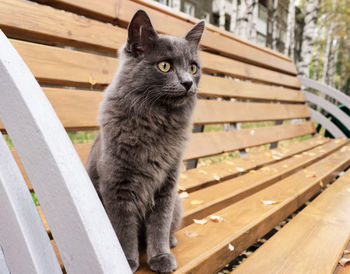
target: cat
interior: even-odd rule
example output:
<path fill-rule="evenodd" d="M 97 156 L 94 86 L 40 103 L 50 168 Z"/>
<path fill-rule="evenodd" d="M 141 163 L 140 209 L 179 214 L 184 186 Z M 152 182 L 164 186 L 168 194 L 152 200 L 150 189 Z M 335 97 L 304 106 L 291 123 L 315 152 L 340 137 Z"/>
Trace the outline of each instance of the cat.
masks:
<path fill-rule="evenodd" d="M 177 192 L 177 181 L 182 161 L 182 155 L 190 130 L 192 113 L 196 103 L 196 90 L 201 76 L 201 72 L 197 49 L 205 27 L 204 21 L 200 21 L 183 37 L 176 37 L 156 33 L 146 12 L 140 9 L 134 15 L 128 27 L 128 36 L 126 44 L 119 50 L 119 67 L 113 80 L 104 93 L 104 98 L 100 106 L 99 115 L 100 132 L 95 139 L 88 158 L 87 167 L 88 173 L 101 199 L 117 235 L 132 271 L 135 272 L 139 266 L 139 247 L 143 240 L 146 244 L 147 262 L 151 270 L 158 272 L 171 272 L 177 268 L 176 259 L 169 249 L 178 243 L 173 232 L 180 226 L 182 210 L 181 202 Z"/>

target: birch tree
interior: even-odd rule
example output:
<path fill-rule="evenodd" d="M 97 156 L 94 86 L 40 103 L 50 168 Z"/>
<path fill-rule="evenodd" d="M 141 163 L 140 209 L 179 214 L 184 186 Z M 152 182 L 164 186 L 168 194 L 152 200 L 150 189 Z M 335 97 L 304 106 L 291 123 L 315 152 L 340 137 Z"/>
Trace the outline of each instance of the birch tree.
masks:
<path fill-rule="evenodd" d="M 245 39 L 247 39 L 247 33 L 246 31 L 248 22 L 247 19 L 247 11 L 246 0 L 241 0 L 241 2 L 239 8 L 237 19 L 237 35 Z"/>
<path fill-rule="evenodd" d="M 230 30 L 232 33 L 236 33 L 237 19 L 238 3 L 238 1 L 236 0 L 232 0 L 232 6 L 231 13 Z"/>
<path fill-rule="evenodd" d="M 277 16 L 278 0 L 273 0 L 273 4 L 272 21 L 272 48 L 275 49 L 277 48 L 277 41 L 278 37 L 277 32 Z"/>
<path fill-rule="evenodd" d="M 288 11 L 287 26 L 286 40 L 284 54 L 291 57 L 292 60 L 294 60 L 295 40 L 295 2 L 294 0 L 290 0 L 289 3 Z"/>
<path fill-rule="evenodd" d="M 315 33 L 318 15 L 319 7 L 319 0 L 309 0 L 306 2 L 305 13 L 304 11 L 305 16 L 304 20 L 305 24 L 302 39 L 302 44 L 301 49 L 300 60 L 298 64 L 298 70 L 299 74 L 309 78 L 309 67 L 311 62 L 313 45 L 315 38 Z"/>

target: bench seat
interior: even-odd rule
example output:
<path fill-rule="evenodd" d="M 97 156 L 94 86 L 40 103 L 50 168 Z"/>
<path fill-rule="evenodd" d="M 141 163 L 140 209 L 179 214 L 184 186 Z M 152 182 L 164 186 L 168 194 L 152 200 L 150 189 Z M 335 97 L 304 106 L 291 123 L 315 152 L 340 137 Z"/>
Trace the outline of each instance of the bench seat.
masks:
<path fill-rule="evenodd" d="M 183 198 L 184 216 L 182 226 L 176 233 L 178 244 L 173 250 L 178 264 L 177 273 L 215 273 L 292 215 L 297 215 L 234 271 L 245 273 L 286 272 L 290 273 L 323 272 L 346 273 L 350 268 L 336 266 L 343 250 L 349 247 L 349 178 L 349 171 L 337 179 L 350 165 L 350 140 L 343 138 L 331 139 L 317 135 L 312 117 L 298 78 L 296 68 L 290 58 L 271 50 L 240 39 L 209 24 L 202 39 L 200 52 L 203 73 L 198 90 L 198 102 L 193 118 L 193 133 L 184 154 L 184 168 L 179 178 L 178 191 Z M 98 106 L 103 96 L 102 91 L 111 81 L 118 65 L 117 50 L 125 43 L 128 23 L 136 10 L 143 9 L 149 14 L 157 31 L 174 35 L 182 35 L 199 20 L 161 6 L 154 1 L 138 0 L 30 0 L 1 0 L 0 5 L 0 27 L 27 65 L 40 85 L 66 131 L 98 131 Z M 71 208 L 70 194 L 80 201 L 79 194 L 68 193 L 62 200 L 68 201 L 70 205 L 50 204 L 60 202 L 57 195 L 49 190 L 53 187 L 50 179 L 36 184 L 26 175 L 25 159 L 20 159 L 16 150 L 11 150 L 32 195 L 37 194 L 40 203 L 37 207 L 49 237 L 62 269 L 68 273 L 81 269 L 80 265 L 89 260 L 82 246 L 78 255 L 71 250 L 80 250 L 76 243 L 79 235 L 85 235 L 86 229 L 69 216 L 71 210 L 79 216 L 77 208 Z M 74 148 L 85 165 L 91 146 L 91 140 L 87 143 L 75 143 Z M 199 165 L 198 162 L 209 157 L 223 160 L 207 165 Z M 150 273 L 143 254 L 139 273 Z M 7 134 L 6 127 L 0 122 L 0 132 Z M 96 269 L 100 269 L 100 262 L 95 260 Z M 91 229 L 95 229 L 94 222 L 90 220 Z"/>

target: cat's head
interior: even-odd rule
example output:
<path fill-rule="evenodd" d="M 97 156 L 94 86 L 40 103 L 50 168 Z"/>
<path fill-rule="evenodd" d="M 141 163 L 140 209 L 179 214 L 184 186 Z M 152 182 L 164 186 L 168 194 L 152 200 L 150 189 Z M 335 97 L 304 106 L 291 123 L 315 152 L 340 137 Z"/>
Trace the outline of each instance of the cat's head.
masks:
<path fill-rule="evenodd" d="M 178 37 L 159 34 L 155 31 L 149 18 L 145 11 L 140 10 L 135 13 L 128 27 L 128 38 L 126 43 L 122 50 L 123 70 L 126 70 L 127 75 L 124 75 L 132 86 L 132 91 L 144 97 L 148 100 L 161 103 L 178 105 L 183 103 L 195 95 L 201 74 L 201 67 L 197 52 L 198 46 L 205 27 L 204 21 L 201 21 L 197 24 L 183 37 Z"/>

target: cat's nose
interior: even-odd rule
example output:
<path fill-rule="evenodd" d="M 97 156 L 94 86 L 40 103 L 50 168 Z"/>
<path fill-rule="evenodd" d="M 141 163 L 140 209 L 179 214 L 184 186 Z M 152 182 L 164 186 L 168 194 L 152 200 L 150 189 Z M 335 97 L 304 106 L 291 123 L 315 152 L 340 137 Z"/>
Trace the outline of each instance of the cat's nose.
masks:
<path fill-rule="evenodd" d="M 192 87 L 193 81 L 185 81 L 180 83 L 185 87 L 186 91 L 187 91 Z"/>

